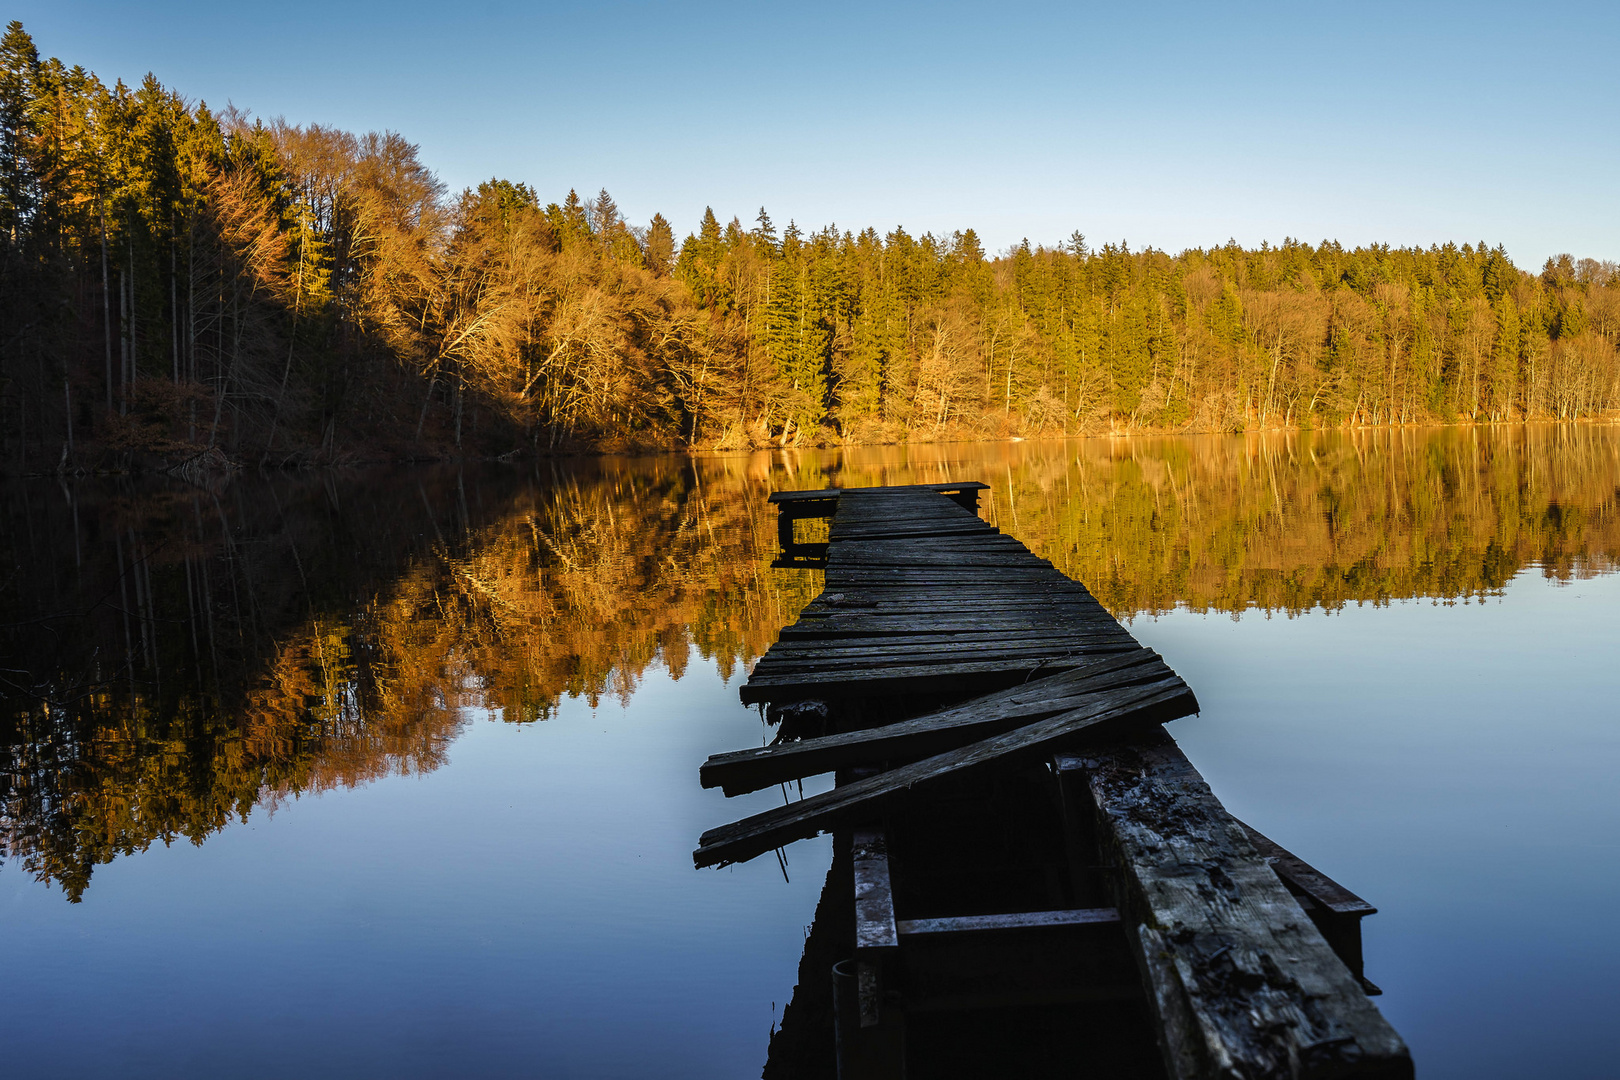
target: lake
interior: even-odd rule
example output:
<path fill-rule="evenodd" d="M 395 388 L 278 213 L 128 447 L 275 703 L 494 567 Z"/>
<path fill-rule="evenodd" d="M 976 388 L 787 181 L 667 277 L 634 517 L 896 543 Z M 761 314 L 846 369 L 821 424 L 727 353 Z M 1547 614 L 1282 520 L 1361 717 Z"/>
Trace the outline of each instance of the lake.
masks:
<path fill-rule="evenodd" d="M 726 870 L 694 871 L 690 855 L 702 830 L 782 802 L 780 789 L 729 800 L 697 785 L 707 755 L 768 741 L 772 732 L 736 695 L 749 666 L 819 590 L 819 572 L 776 568 L 775 489 L 979 479 L 991 485 L 980 514 L 1080 581 L 1190 682 L 1204 711 L 1169 728 L 1229 809 L 1378 906 L 1364 925 L 1367 971 L 1424 1077 L 1613 1076 L 1607 1024 L 1619 1009 L 1620 929 L 1605 920 L 1620 898 L 1620 427 L 1560 425 L 947 445 L 233 476 L 208 489 L 157 480 L 39 479 L 0 485 L 0 941 L 9 975 L 0 1033 L 7 1076 L 241 1077 L 316 1076 L 753 1077 L 765 1067 L 831 860 L 826 836 Z"/>

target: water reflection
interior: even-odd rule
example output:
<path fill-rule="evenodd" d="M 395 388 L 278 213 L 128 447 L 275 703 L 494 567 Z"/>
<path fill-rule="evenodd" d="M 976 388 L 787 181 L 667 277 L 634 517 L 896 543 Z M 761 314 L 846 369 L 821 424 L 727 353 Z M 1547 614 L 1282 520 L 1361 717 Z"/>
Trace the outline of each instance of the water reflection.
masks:
<path fill-rule="evenodd" d="M 1463 599 L 1495 593 L 1527 564 L 1564 578 L 1610 570 L 1620 549 L 1620 441 L 1614 428 L 1568 426 L 883 448 L 700 459 L 615 459 L 523 469 L 433 469 L 300 478 L 240 476 L 213 493 L 180 485 L 77 481 L 28 482 L 0 489 L 0 546 L 13 573 L 4 582 L 1 855 L 77 901 L 97 864 L 182 836 L 198 842 L 254 809 L 294 795 L 438 768 L 473 705 L 520 723 L 546 719 L 563 696 L 626 698 L 650 666 L 681 676 L 694 650 L 726 676 L 761 653 L 818 588 L 819 574 L 769 567 L 776 546 L 771 489 L 983 478 L 993 485 L 984 514 L 1087 585 L 1118 615 L 1175 609 L 1297 611 L 1417 596 Z"/>
<path fill-rule="evenodd" d="M 809 582 L 765 569 L 756 555 L 765 484 L 741 461 L 702 470 L 669 460 L 589 465 L 565 473 L 449 470 L 297 480 L 240 478 L 221 495 L 179 488 L 71 483 L 11 486 L 0 516 L 10 565 L 4 650 L 4 854 L 77 900 L 97 863 L 181 836 L 199 841 L 262 803 L 440 766 L 469 706 L 490 708 L 512 723 L 545 719 L 562 696 L 627 695 L 651 663 L 680 676 L 691 648 L 717 661 L 723 674 L 760 652 L 812 590 Z"/>

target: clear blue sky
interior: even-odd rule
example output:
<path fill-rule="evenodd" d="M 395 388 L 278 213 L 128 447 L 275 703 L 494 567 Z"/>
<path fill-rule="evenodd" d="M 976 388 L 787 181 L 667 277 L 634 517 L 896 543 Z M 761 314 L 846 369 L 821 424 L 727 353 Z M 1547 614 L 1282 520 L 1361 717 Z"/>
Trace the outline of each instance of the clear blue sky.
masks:
<path fill-rule="evenodd" d="M 583 4 L 286 2 L 278 4 L 24 0 L 9 5 L 45 53 L 133 83 L 149 71 L 188 97 L 292 121 L 403 132 L 452 190 L 495 175 L 531 183 L 546 200 L 607 187 L 633 222 L 662 211 L 684 235 L 707 206 L 749 222 L 763 204 L 780 225 L 979 230 L 988 248 L 1063 240 L 1072 232 L 1167 249 L 1294 238 L 1362 243 L 1502 242 L 1526 269 L 1557 252 L 1620 260 L 1620 4 L 889 4 Z"/>

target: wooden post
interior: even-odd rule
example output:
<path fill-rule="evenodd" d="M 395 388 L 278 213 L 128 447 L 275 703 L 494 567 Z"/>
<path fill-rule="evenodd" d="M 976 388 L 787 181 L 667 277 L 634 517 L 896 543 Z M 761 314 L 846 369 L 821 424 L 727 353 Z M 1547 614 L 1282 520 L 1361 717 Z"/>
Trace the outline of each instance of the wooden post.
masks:
<path fill-rule="evenodd" d="M 789 503 L 778 504 L 779 513 L 777 525 L 779 545 L 783 553 L 788 553 L 794 545 L 794 517 Z"/>

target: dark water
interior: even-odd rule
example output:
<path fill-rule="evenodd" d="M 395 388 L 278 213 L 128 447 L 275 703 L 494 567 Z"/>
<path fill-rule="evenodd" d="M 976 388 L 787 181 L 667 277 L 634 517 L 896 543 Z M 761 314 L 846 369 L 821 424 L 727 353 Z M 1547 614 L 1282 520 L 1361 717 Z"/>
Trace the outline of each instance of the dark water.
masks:
<path fill-rule="evenodd" d="M 1620 430 L 1571 427 L 1260 438 L 1103 440 L 585 462 L 499 470 L 395 470 L 303 478 L 239 476 L 211 491 L 176 485 L 38 481 L 0 488 L 0 949 L 8 960 L 0 1073 L 21 1076 L 757 1076 L 788 997 L 831 851 L 825 839 L 726 871 L 693 871 L 689 854 L 701 830 L 781 801 L 779 790 L 733 800 L 698 789 L 696 767 L 710 753 L 756 743 L 766 731 L 735 695 L 747 665 L 820 586 L 813 572 L 774 569 L 773 488 L 982 478 L 994 488 L 983 513 L 1081 580 L 1193 684 L 1206 711 L 1171 728 L 1230 809 L 1379 905 L 1366 927 L 1368 971 L 1425 1077 L 1610 1076 L 1620 931 L 1608 917 L 1620 894 Z"/>

